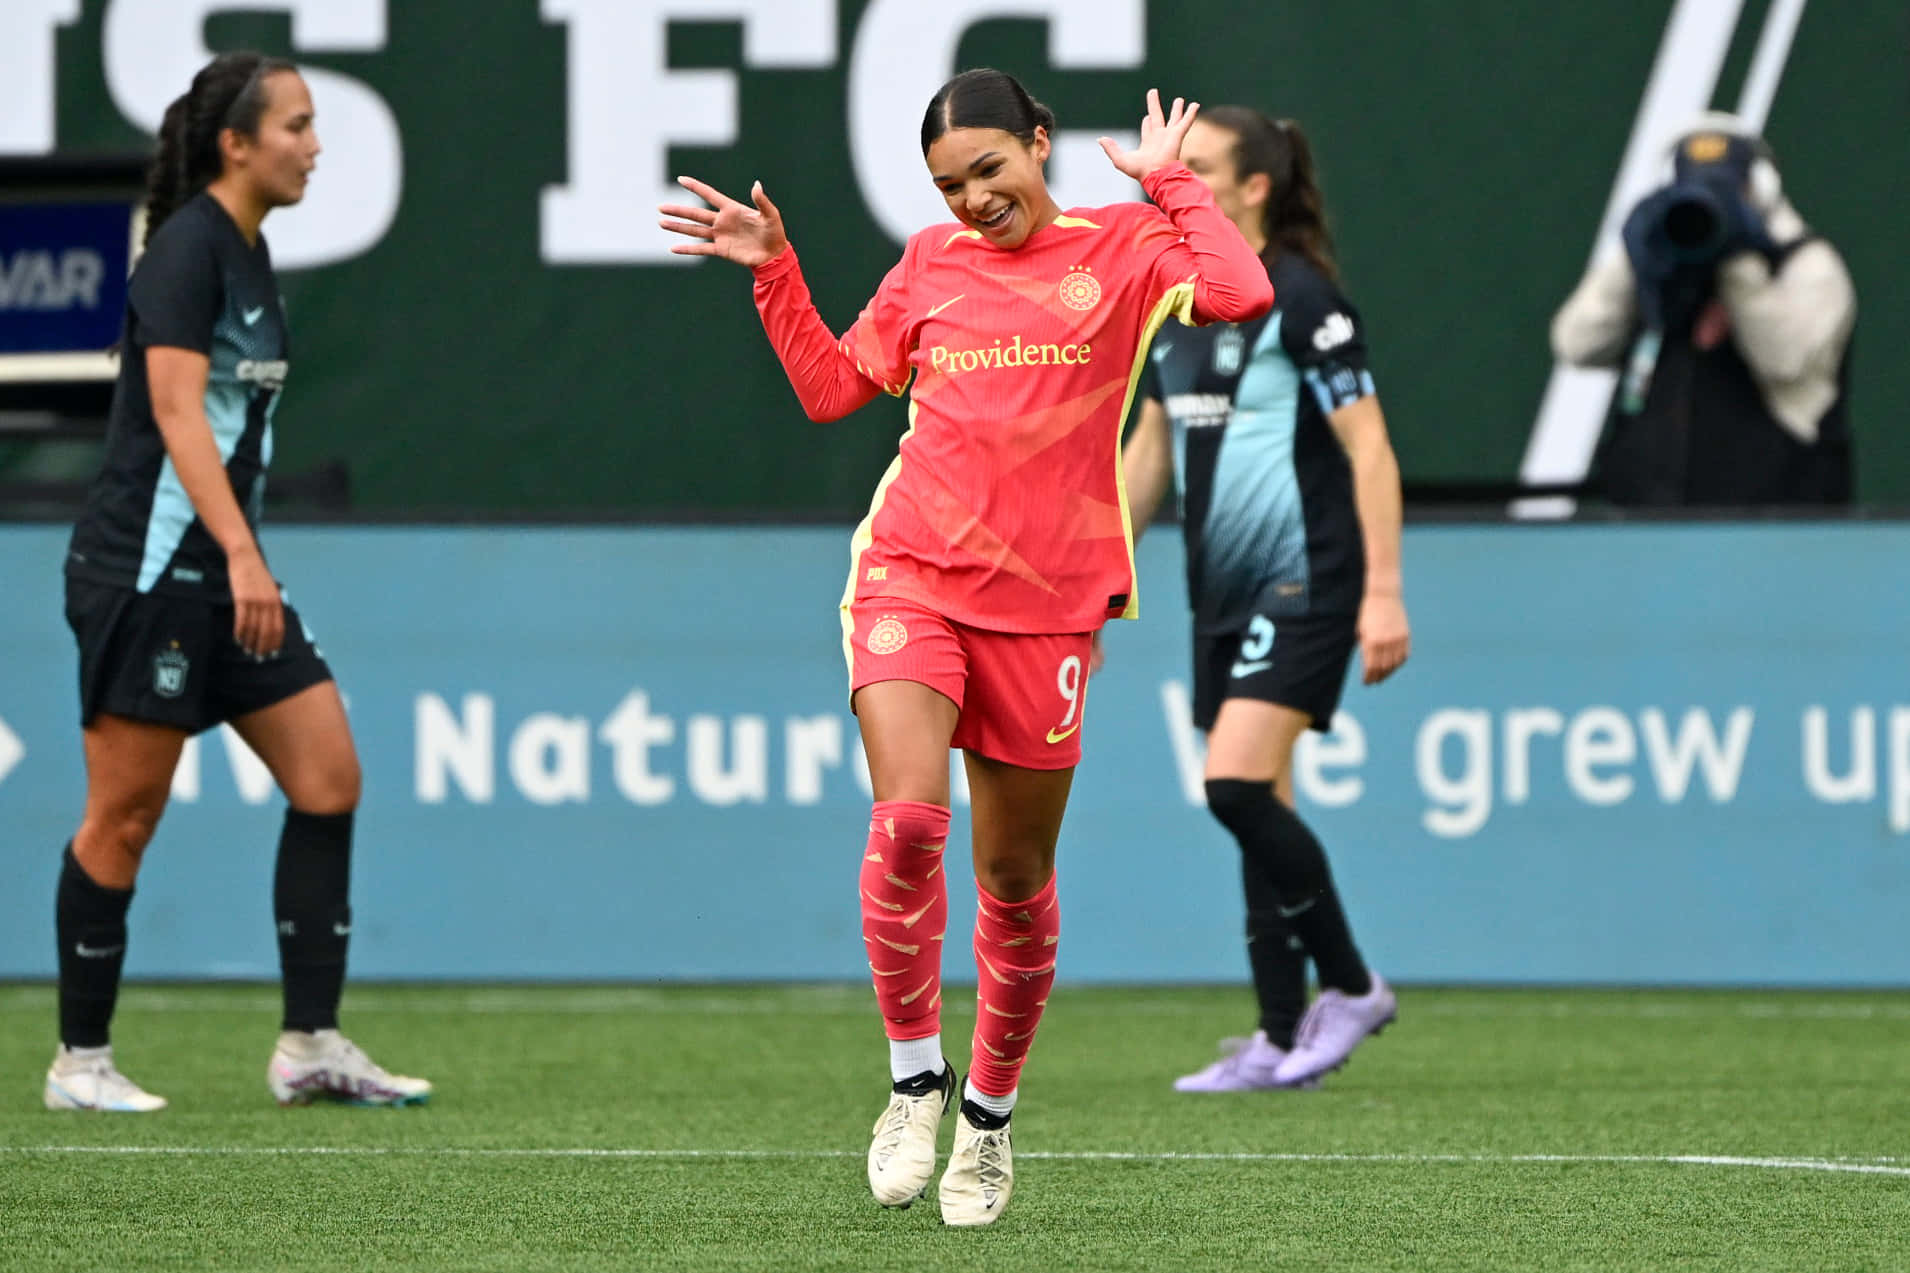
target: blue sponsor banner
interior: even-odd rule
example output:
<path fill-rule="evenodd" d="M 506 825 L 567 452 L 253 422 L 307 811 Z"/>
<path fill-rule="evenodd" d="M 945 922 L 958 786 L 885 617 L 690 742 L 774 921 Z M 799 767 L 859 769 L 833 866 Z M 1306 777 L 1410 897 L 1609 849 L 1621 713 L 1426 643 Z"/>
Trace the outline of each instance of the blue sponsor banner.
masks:
<path fill-rule="evenodd" d="M 1306 741 L 1295 772 L 1301 806 L 1328 848 L 1361 944 L 1377 968 L 1399 980 L 1910 985 L 1910 691 L 1902 666 L 1910 600 L 1893 582 L 1910 556 L 1910 527 L 1843 525 L 1413 528 L 1405 546 L 1415 656 L 1391 684 L 1348 689 L 1335 733 Z M 355 876 L 354 974 L 387 978 L 856 978 L 863 975 L 855 885 L 869 801 L 847 703 L 835 602 L 847 564 L 847 532 L 806 529 L 277 529 L 267 550 L 345 687 L 367 776 Z M 1187 644 L 1176 537 L 1156 531 L 1142 545 L 1144 621 L 1113 625 L 1086 703 L 1085 753 L 1060 846 L 1064 976 L 1081 982 L 1244 978 L 1236 850 L 1200 806 L 1200 739 L 1187 726 Z M 53 973 L 51 914 L 59 848 L 75 828 L 83 798 L 72 643 L 59 618 L 63 529 L 0 529 L 0 723 L 0 977 Z M 273 976 L 270 880 L 281 805 L 268 776 L 231 736 L 213 732 L 188 749 L 138 890 L 127 969 L 131 976 Z M 972 923 L 972 877 L 952 868 L 951 936 Z M 972 977 L 964 940 L 949 941 L 950 978 Z M 968 824 L 958 786 L 954 846 Z"/>
<path fill-rule="evenodd" d="M 105 351 L 118 340 L 128 287 L 132 203 L 121 202 L 40 202 L 0 205 L 0 354 Z"/>

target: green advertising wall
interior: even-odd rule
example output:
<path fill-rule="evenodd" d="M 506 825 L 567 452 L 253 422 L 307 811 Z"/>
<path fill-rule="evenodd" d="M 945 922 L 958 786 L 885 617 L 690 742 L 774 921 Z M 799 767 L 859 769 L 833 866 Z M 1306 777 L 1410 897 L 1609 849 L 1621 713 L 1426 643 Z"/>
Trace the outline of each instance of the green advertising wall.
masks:
<path fill-rule="evenodd" d="M 829 427 L 805 422 L 761 335 L 740 269 L 581 258 L 578 236 L 552 250 L 551 195 L 590 167 L 598 230 L 654 224 L 652 186 L 670 171 L 688 171 L 739 193 L 758 178 L 780 202 L 826 320 L 845 327 L 900 250 L 868 198 L 871 171 L 890 189 L 931 191 L 911 136 L 952 42 L 955 62 L 1012 68 L 1075 129 L 1133 128 L 1147 86 L 1298 117 L 1314 136 L 1350 294 L 1367 315 L 1382 398 L 1409 483 L 1514 479 L 1552 368 L 1546 325 L 1585 264 L 1674 6 L 1646 0 L 1568 6 L 1453 0 L 1348 0 L 1330 5 L 1232 0 L 941 0 L 665 0 L 652 4 L 603 0 L 307 0 L 221 5 L 204 0 L 19 0 L 16 36 L 35 12 L 73 18 L 52 33 L 51 142 L 79 153 L 144 147 L 155 77 L 177 93 L 199 47 L 261 46 L 345 79 L 313 81 L 326 153 L 314 185 L 350 183 L 369 160 L 346 150 L 353 100 L 383 102 L 401 154 L 402 187 L 363 251 L 287 275 L 296 358 L 278 426 L 279 466 L 348 460 L 359 507 L 376 514 L 433 511 L 839 516 L 862 507 L 903 426 L 901 404 L 884 401 Z M 1766 128 L 1799 211 L 1844 250 L 1861 297 L 1853 398 L 1863 499 L 1910 504 L 1910 391 L 1897 364 L 1910 335 L 1898 238 L 1909 191 L 1903 50 L 1910 25 L 1902 0 L 1816 0 L 1795 31 Z M 1771 5 L 1688 1 L 1729 43 L 1710 103 L 1729 109 L 1744 88 Z M 340 188 L 328 214 L 341 226 L 380 201 Z M 1089 64 L 1132 15 L 1143 48 Z M 880 153 L 858 153 L 857 137 L 880 133 Z"/>

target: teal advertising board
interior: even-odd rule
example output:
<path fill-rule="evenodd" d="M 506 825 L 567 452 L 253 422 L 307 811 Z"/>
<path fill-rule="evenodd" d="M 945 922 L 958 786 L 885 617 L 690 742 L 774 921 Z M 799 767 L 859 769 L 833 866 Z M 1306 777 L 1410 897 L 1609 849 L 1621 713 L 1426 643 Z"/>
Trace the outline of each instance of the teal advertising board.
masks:
<path fill-rule="evenodd" d="M 1893 584 L 1910 549 L 1910 527 L 1872 526 L 1415 528 L 1405 542 L 1415 656 L 1398 678 L 1372 690 L 1350 685 L 1333 734 L 1304 744 L 1294 783 L 1302 809 L 1328 846 L 1364 951 L 1398 981 L 1910 985 L 1910 697 L 1901 654 L 1910 594 Z M 266 546 L 347 693 L 366 775 L 355 871 L 354 972 L 381 978 L 859 979 L 865 972 L 854 883 L 870 804 L 848 704 L 835 603 L 847 563 L 847 533 L 814 529 L 283 529 Z M 1223 981 L 1244 978 L 1237 849 L 1201 806 L 1200 740 L 1187 723 L 1187 643 L 1174 534 L 1162 530 L 1141 545 L 1143 620 L 1108 629 L 1108 665 L 1088 683 L 1080 766 L 1060 844 L 1064 976 L 1083 981 Z M 73 645 L 60 619 L 61 529 L 0 528 L 0 978 L 52 974 L 52 898 L 60 851 L 82 808 Z M 135 901 L 128 973 L 142 977 L 273 976 L 270 877 L 282 801 L 237 740 L 214 732 L 187 751 Z M 965 853 L 949 854 L 953 929 L 973 921 Z M 958 782 L 952 845 L 967 842 L 968 810 Z"/>

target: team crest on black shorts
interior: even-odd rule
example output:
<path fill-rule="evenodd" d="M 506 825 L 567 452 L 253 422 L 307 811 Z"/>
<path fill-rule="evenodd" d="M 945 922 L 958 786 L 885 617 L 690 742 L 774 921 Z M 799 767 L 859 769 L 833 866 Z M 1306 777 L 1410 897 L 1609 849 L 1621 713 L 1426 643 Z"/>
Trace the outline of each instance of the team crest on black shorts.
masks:
<path fill-rule="evenodd" d="M 165 698 L 178 698 L 184 691 L 190 665 L 189 660 L 174 642 L 172 647 L 159 653 L 154 660 L 154 693 Z"/>

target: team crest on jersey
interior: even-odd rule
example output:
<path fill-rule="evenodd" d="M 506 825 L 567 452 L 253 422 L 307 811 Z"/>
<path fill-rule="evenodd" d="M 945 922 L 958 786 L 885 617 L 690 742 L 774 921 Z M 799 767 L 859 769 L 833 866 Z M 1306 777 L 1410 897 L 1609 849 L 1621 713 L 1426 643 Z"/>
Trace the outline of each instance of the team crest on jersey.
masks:
<path fill-rule="evenodd" d="M 159 653 L 154 660 L 154 693 L 165 698 L 177 698 L 183 693 L 190 665 L 187 657 L 174 642 L 170 648 Z"/>
<path fill-rule="evenodd" d="M 1218 332 L 1214 342 L 1212 362 L 1214 373 L 1224 376 L 1237 375 L 1242 365 L 1245 348 L 1245 337 L 1237 325 L 1230 324 Z"/>
<path fill-rule="evenodd" d="M 895 653 L 907 645 L 908 633 L 905 625 L 894 617 L 884 616 L 872 629 L 867 640 L 867 647 L 872 654 L 883 655 Z"/>
<path fill-rule="evenodd" d="M 1080 311 L 1092 310 L 1100 301 L 1102 296 L 1102 287 L 1085 267 L 1075 267 L 1073 271 L 1063 278 L 1058 287 L 1058 293 L 1062 302 L 1070 308 Z"/>

